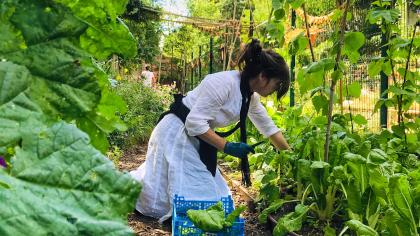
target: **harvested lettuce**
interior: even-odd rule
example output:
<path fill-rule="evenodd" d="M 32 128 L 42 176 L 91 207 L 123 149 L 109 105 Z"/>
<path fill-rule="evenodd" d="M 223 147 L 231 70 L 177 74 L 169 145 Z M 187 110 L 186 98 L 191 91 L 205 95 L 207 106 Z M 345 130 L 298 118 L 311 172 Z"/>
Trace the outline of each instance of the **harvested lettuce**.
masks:
<path fill-rule="evenodd" d="M 222 202 L 219 201 L 218 203 L 212 206 L 205 210 L 188 210 L 187 215 L 188 217 L 194 225 L 204 231 L 209 232 L 216 232 L 221 230 L 226 227 L 231 227 L 235 220 L 246 208 L 245 206 L 241 206 L 236 209 L 230 214 L 225 218 L 224 210 L 223 207 Z"/>

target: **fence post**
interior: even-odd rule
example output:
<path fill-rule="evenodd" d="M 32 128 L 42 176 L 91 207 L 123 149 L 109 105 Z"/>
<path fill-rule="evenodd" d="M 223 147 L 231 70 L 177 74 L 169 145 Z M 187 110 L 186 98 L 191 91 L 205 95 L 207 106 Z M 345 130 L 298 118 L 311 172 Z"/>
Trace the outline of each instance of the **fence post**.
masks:
<path fill-rule="evenodd" d="M 253 12 L 254 8 L 253 3 L 252 1 L 249 1 L 250 19 L 249 17 L 250 21 L 250 23 L 248 35 L 248 38 L 253 38 L 254 32 L 254 23 Z"/>
<path fill-rule="evenodd" d="M 210 38 L 210 55 L 209 70 L 209 74 L 212 74 L 213 72 L 213 35 L 211 35 Z"/>
<path fill-rule="evenodd" d="M 190 90 L 192 90 L 194 86 L 194 54 L 192 50 L 191 55 L 191 79 L 190 86 Z"/>
<path fill-rule="evenodd" d="M 201 61 L 202 47 L 200 44 L 199 48 L 198 63 L 198 79 L 201 80 L 202 78 L 201 79 L 202 74 Z"/>
<path fill-rule="evenodd" d="M 172 44 L 171 51 L 171 55 L 170 66 L 171 74 L 170 72 L 171 76 L 171 79 L 174 80 L 173 75 L 173 63 L 174 49 Z"/>
<path fill-rule="evenodd" d="M 296 57 L 294 53 L 291 58 L 290 71 L 291 80 L 290 93 L 290 105 L 292 108 L 295 104 L 295 92 L 294 88 L 295 78 L 295 71 Z M 291 25 L 292 29 L 294 29 L 296 25 L 296 14 L 295 10 L 292 10 L 291 21 Z"/>

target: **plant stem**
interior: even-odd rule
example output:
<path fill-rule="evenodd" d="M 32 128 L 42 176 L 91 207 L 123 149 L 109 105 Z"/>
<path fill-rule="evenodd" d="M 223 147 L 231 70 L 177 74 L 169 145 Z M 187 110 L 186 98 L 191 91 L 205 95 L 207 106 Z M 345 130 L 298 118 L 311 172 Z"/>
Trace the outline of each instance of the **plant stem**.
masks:
<path fill-rule="evenodd" d="M 392 58 L 389 59 L 390 62 L 392 74 L 392 78 L 393 80 L 394 86 L 398 86 L 398 84 L 396 80 L 395 70 L 395 66 L 394 66 Z M 397 114 L 398 122 L 399 125 L 401 121 L 400 118 L 400 108 L 401 104 L 400 101 L 400 97 L 401 96 L 397 95 L 397 106 L 398 114 L 397 112 L 398 116 Z M 388 38 L 389 40 L 389 37 Z"/>
<path fill-rule="evenodd" d="M 302 6 L 304 14 L 304 18 L 306 29 L 308 39 L 309 43 L 310 49 L 312 60 L 312 62 L 315 62 L 315 58 L 312 45 L 310 37 L 309 25 L 308 24 L 307 15 L 305 5 L 303 2 Z"/>
<path fill-rule="evenodd" d="M 333 107 L 333 101 L 335 88 L 337 81 L 337 80 L 332 79 L 331 82 L 329 100 L 328 121 L 326 133 L 326 139 L 324 149 L 325 150 L 324 155 L 324 162 L 328 162 L 329 149 L 330 141 L 332 119 Z M 341 59 L 341 49 L 344 39 L 344 33 L 346 24 L 347 12 L 350 4 L 350 0 L 347 0 L 346 3 L 344 10 L 344 13 L 341 20 L 340 29 L 341 29 L 339 37 L 338 46 L 338 50 L 336 58 L 336 62 L 334 67 L 334 71 L 336 71 L 341 68 L 339 68 L 339 63 Z"/>
<path fill-rule="evenodd" d="M 349 102 L 348 107 L 350 116 L 351 126 L 351 132 L 354 133 L 354 125 L 352 115 L 350 103 Z M 348 87 L 348 82 L 346 77 L 346 95 L 348 98 L 349 94 Z"/>
<path fill-rule="evenodd" d="M 402 90 L 404 90 L 406 81 L 407 71 L 408 71 L 411 54 L 413 43 L 417 27 L 419 26 L 419 22 L 418 21 L 414 27 L 413 33 L 410 44 L 409 51 L 405 67 L 405 69 L 402 86 Z M 407 147 L 407 136 L 405 130 L 405 126 L 402 113 L 402 95 L 400 95 L 400 101 L 401 103 L 399 107 L 399 112 L 401 115 L 401 120 L 404 130 L 404 136 L 406 145 Z"/>
<path fill-rule="evenodd" d="M 348 229 L 350 227 L 347 226 L 346 225 L 340 233 L 339 236 L 345 235 L 344 234 Z"/>

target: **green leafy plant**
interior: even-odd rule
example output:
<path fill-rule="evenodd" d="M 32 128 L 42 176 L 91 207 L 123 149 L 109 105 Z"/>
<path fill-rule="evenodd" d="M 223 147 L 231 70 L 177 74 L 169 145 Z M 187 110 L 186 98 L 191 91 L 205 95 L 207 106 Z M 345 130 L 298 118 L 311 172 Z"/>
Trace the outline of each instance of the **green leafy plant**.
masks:
<path fill-rule="evenodd" d="M 140 143 L 147 142 L 150 135 L 153 129 L 156 125 L 161 114 L 168 109 L 169 105 L 172 100 L 170 88 L 163 86 L 153 89 L 143 85 L 142 81 L 137 81 L 121 80 L 113 90 L 124 100 L 127 105 L 127 113 L 121 114 L 121 118 L 128 126 L 127 130 L 121 131 L 115 131 L 108 137 L 111 143 L 123 149 L 126 149 Z"/>
<path fill-rule="evenodd" d="M 395 3 L 386 1 L 377 1 L 369 12 L 369 22 L 380 27 L 388 43 L 383 47 L 386 51 L 385 56 L 376 59 L 369 64 L 369 76 L 373 77 L 381 73 L 386 76 L 391 77 L 393 84 L 389 86 L 375 106 L 376 111 L 382 106 L 393 107 L 397 110 L 398 124 L 391 127 L 396 137 L 403 139 L 405 143 L 404 148 L 412 152 L 417 148 L 415 144 L 418 140 L 419 127 L 415 117 L 407 112 L 413 104 L 420 101 L 420 95 L 415 91 L 419 90 L 417 81 L 419 77 L 418 71 L 409 68 L 413 53 L 417 51 L 420 45 L 420 41 L 416 36 L 416 31 L 419 26 L 419 22 L 415 25 L 412 33 L 408 39 L 402 37 L 398 28 L 395 23 L 398 20 L 399 12 L 395 7 Z M 420 3 L 413 3 L 417 5 Z"/>
<path fill-rule="evenodd" d="M 33 1 L 23 0 L 15 1 L 5 0 L 0 3 L 0 95 L 0 155 L 4 156 L 9 164 L 6 169 L 0 169 L 0 235 L 13 235 L 31 233 L 35 235 L 57 234 L 64 235 L 88 234 L 93 235 L 111 232 L 116 235 L 125 235 L 133 233 L 127 226 L 127 214 L 131 212 L 141 187 L 127 174 L 118 172 L 112 164 L 103 154 L 108 149 L 107 134 L 116 129 L 124 130 L 126 126 L 115 113 L 125 111 L 125 105 L 121 98 L 112 93 L 108 87 L 107 76 L 96 63 L 95 59 L 105 59 L 114 52 L 124 56 L 135 56 L 135 42 L 126 27 L 116 16 L 125 10 L 125 1 Z"/>
<path fill-rule="evenodd" d="M 187 216 L 195 226 L 206 232 L 217 232 L 222 230 L 226 227 L 231 227 L 235 221 L 246 208 L 245 206 L 241 206 L 232 211 L 225 219 L 225 212 L 223 208 L 223 203 L 220 201 L 215 204 L 215 205 L 211 206 L 205 210 L 193 210 L 191 209 L 187 211 Z"/>

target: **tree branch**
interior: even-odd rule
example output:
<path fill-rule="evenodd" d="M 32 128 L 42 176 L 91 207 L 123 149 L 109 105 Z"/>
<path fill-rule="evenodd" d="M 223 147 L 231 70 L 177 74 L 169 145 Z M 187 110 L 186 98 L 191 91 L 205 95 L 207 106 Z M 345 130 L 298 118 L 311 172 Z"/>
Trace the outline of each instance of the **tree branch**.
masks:
<path fill-rule="evenodd" d="M 315 62 L 315 58 L 312 45 L 310 37 L 309 25 L 308 24 L 307 15 L 305 5 L 303 2 L 302 6 L 304 14 L 304 19 L 306 28 L 307 36 L 309 40 L 310 52 L 311 52 L 312 62 Z"/>
<path fill-rule="evenodd" d="M 329 153 L 330 140 L 331 130 L 332 119 L 333 107 L 333 102 L 335 87 L 337 82 L 338 81 L 333 78 L 331 81 L 330 93 L 329 100 L 328 121 L 326 133 L 326 137 L 324 149 L 324 161 L 328 163 Z M 341 19 L 340 29 L 341 29 L 339 36 L 338 47 L 338 48 L 335 65 L 334 67 L 334 71 L 337 71 L 339 68 L 339 63 L 341 59 L 341 51 L 342 45 L 344 41 L 344 33 L 346 24 L 347 14 L 347 13 L 350 3 L 351 0 L 347 0 L 346 3 L 344 10 L 344 13 Z"/>

